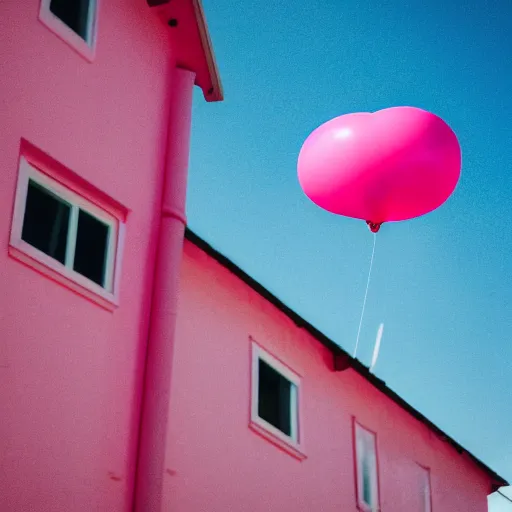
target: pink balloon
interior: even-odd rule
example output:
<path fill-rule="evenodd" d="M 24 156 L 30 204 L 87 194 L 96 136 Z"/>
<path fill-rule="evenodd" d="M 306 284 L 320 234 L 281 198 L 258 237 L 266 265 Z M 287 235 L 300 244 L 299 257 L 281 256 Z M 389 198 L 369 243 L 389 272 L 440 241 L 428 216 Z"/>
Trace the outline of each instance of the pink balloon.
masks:
<path fill-rule="evenodd" d="M 372 113 L 357 113 L 340 116 L 325 123 L 312 132 L 303 145 L 298 158 L 298 175 L 300 184 L 307 196 L 315 203 L 329 212 L 368 221 L 372 231 L 377 231 L 382 222 L 404 220 L 423 215 L 437 208 L 446 201 L 455 188 L 460 176 L 461 162 L 461 151 L 456 135 L 441 118 L 421 109 L 410 107 L 395 107 Z"/>

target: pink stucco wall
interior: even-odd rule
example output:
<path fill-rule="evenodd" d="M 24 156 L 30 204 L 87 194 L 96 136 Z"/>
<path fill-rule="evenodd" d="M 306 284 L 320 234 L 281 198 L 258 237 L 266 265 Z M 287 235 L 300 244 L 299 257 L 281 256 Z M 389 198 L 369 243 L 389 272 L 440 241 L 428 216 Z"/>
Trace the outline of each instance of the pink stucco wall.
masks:
<path fill-rule="evenodd" d="M 0 11 L 3 27 L 0 33 L 0 381 L 0 510 L 12 512 L 45 511 L 131 511 L 142 370 L 148 326 L 148 296 L 153 268 L 157 208 L 160 201 L 169 95 L 173 92 L 169 72 L 172 56 L 165 26 L 156 20 L 144 0 L 100 0 L 96 54 L 93 64 L 84 59 L 38 20 L 39 0 L 1 0 Z M 129 209 L 124 252 L 119 307 L 112 313 L 7 256 L 21 137 L 26 139 Z"/>
<path fill-rule="evenodd" d="M 188 241 L 185 246 L 175 350 L 166 464 L 167 477 L 165 491 L 166 511 L 217 512 L 234 511 L 267 512 L 356 511 L 352 433 L 352 416 L 377 433 L 381 503 L 382 511 L 420 511 L 415 464 L 420 463 L 431 468 L 433 512 L 483 512 L 487 510 L 488 477 L 464 456 L 429 432 L 427 428 L 351 370 L 333 373 L 332 357 L 325 347 L 298 328 L 282 313 L 193 244 Z M 306 459 L 301 462 L 249 429 L 250 371 L 250 336 L 302 376 L 302 418 L 304 430 Z"/>

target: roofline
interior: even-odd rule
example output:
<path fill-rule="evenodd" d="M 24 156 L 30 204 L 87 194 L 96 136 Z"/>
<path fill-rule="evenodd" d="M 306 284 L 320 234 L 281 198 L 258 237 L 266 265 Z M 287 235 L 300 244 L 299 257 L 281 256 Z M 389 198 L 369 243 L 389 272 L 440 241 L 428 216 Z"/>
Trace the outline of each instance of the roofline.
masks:
<path fill-rule="evenodd" d="M 223 101 L 224 98 L 223 89 L 217 65 L 204 11 L 201 0 L 189 0 L 192 4 L 202 47 L 212 85 L 211 89 L 203 92 L 206 102 L 214 102 Z M 171 0 L 146 0 L 149 7 L 158 7 L 164 5 L 169 4 Z"/>
<path fill-rule="evenodd" d="M 215 249 L 207 242 L 187 227 L 185 233 L 185 238 L 211 257 L 254 290 L 283 313 L 299 327 L 302 328 L 315 338 L 333 354 L 333 364 L 336 372 L 351 368 L 403 409 L 426 426 L 443 440 L 449 443 L 460 454 L 466 454 L 473 462 L 491 478 L 492 482 L 491 492 L 494 492 L 501 487 L 510 485 L 509 483 L 443 431 L 386 385 L 384 381 L 378 378 L 370 372 L 368 368 L 359 361 L 351 356 L 338 345 L 306 320 L 287 306 L 271 292 L 250 276 L 234 263 Z"/>
<path fill-rule="evenodd" d="M 204 11 L 201 0 L 192 0 L 196 19 L 203 49 L 207 63 L 208 69 L 212 83 L 213 91 L 210 93 L 205 95 L 205 100 L 208 102 L 212 102 L 223 101 L 224 97 L 223 89 L 218 68 L 216 62 L 214 51 L 208 28 Z"/>

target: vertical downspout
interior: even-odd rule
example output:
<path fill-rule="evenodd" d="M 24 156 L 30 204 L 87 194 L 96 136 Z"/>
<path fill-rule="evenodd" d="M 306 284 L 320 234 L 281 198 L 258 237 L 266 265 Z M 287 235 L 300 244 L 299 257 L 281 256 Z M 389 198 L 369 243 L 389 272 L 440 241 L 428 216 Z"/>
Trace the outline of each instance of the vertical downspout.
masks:
<path fill-rule="evenodd" d="M 143 385 L 142 414 L 136 481 L 134 511 L 139 512 L 161 512 L 166 449 L 167 430 L 174 342 L 179 286 L 179 278 L 186 222 L 185 212 L 192 108 L 192 101 L 195 73 L 179 68 L 173 68 L 165 167 L 155 268 L 146 365 Z"/>

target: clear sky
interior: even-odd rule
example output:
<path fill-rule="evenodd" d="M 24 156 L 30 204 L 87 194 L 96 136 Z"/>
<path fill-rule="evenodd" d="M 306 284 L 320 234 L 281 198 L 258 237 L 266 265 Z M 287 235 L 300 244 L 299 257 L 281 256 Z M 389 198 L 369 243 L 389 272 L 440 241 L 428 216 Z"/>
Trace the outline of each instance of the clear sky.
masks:
<path fill-rule="evenodd" d="M 198 95 L 195 103 L 188 210 L 190 227 L 349 352 L 353 352 L 373 239 L 364 222 L 326 214 L 307 200 L 296 181 L 296 160 L 303 141 L 314 128 L 331 118 L 348 112 L 371 111 L 398 105 L 413 105 L 432 111 L 447 121 L 458 135 L 463 154 L 462 178 L 452 198 L 436 212 L 412 221 L 385 225 L 378 235 L 374 270 L 358 356 L 368 365 L 379 322 L 386 324 L 376 372 L 389 386 L 504 477 L 512 481 L 512 286 L 512 95 L 512 2 L 476 0 L 391 1 L 349 0 L 300 0 L 293 2 L 203 0 L 225 91 L 225 102 L 207 105 Z M 491 512 L 512 512 L 512 505 L 499 497 L 492 497 Z"/>

